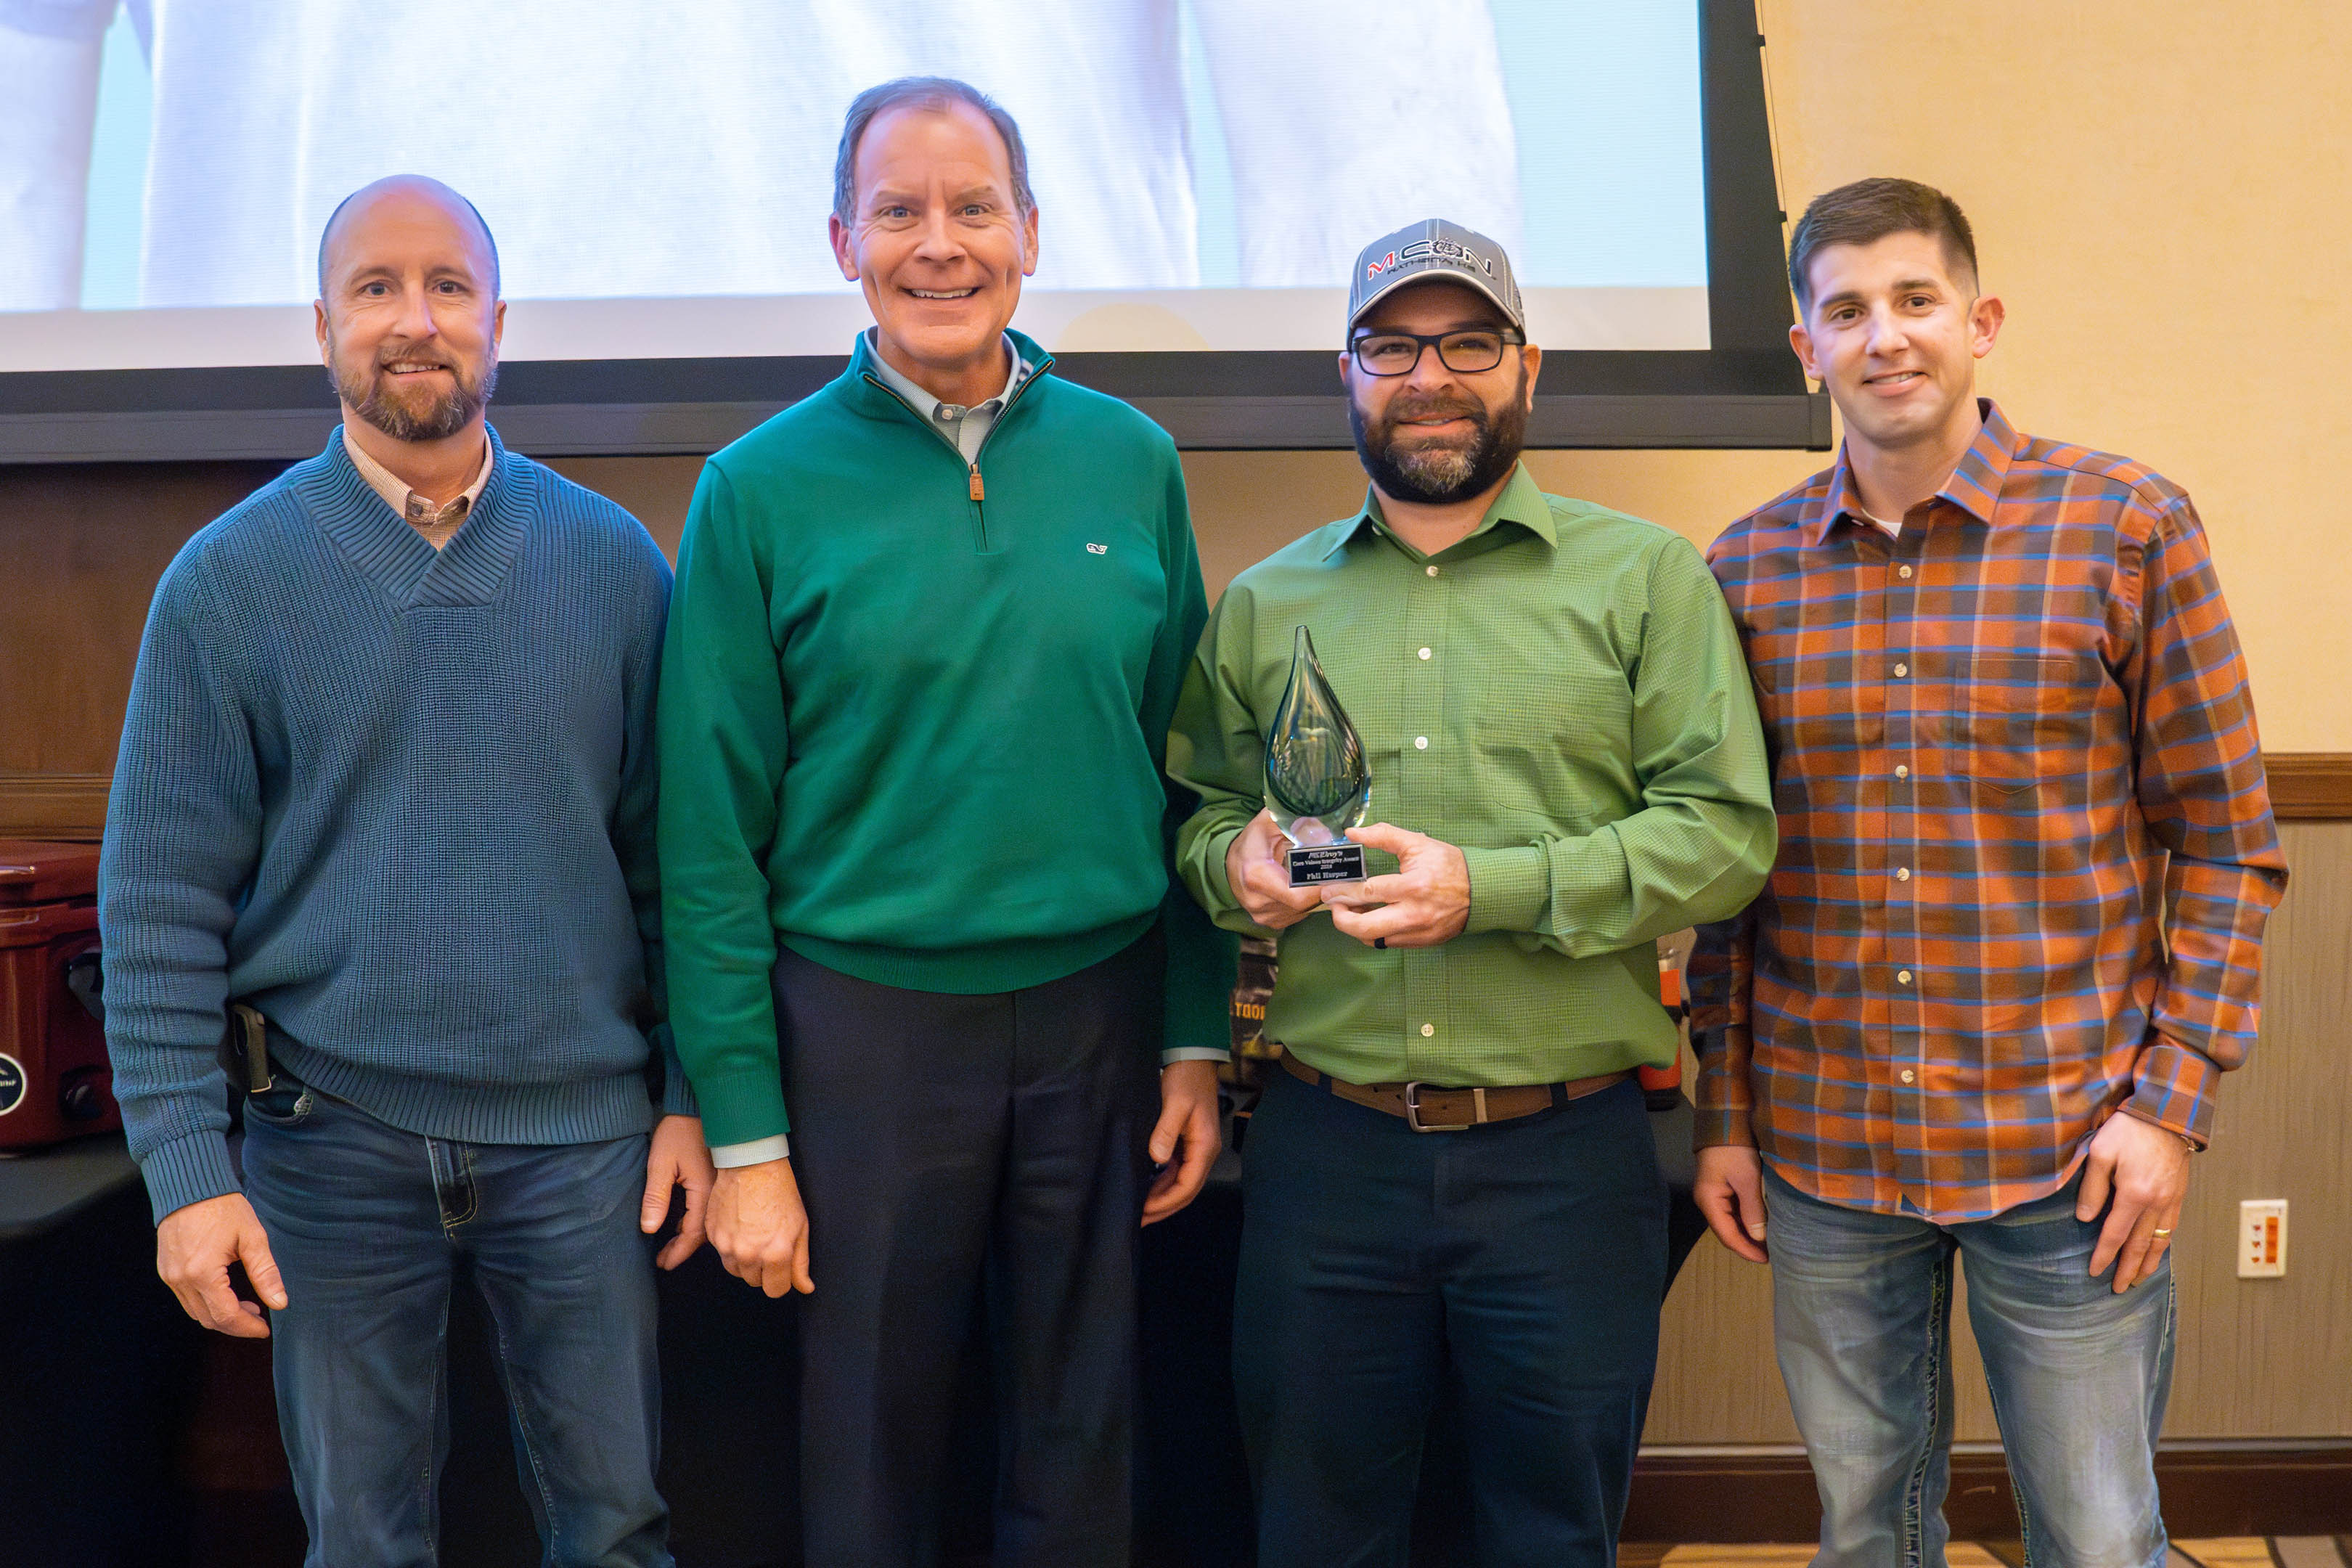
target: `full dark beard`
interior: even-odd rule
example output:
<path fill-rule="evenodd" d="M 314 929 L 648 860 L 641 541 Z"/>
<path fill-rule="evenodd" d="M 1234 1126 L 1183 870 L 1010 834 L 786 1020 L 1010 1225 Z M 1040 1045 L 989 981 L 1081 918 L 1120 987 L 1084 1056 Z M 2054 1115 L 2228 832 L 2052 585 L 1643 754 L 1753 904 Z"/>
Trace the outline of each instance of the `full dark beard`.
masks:
<path fill-rule="evenodd" d="M 344 367 L 338 357 L 329 376 L 340 398 L 362 419 L 388 437 L 406 443 L 441 440 L 463 429 L 486 405 L 495 389 L 498 365 L 494 349 L 486 358 L 478 379 L 469 382 L 462 366 L 450 365 L 454 385 L 421 408 L 394 399 L 388 391 L 381 363 L 368 367 Z"/>
<path fill-rule="evenodd" d="M 1484 493 L 1507 476 L 1523 450 L 1527 413 L 1523 373 L 1519 384 L 1499 411 L 1491 411 L 1466 399 L 1394 404 L 1378 426 L 1368 430 L 1357 401 L 1349 398 L 1349 419 L 1359 457 L 1373 483 L 1385 494 L 1424 504 L 1449 504 Z M 1475 422 L 1476 433 L 1465 444 L 1400 448 L 1395 436 L 1400 420 L 1436 412 L 1457 414 Z"/>

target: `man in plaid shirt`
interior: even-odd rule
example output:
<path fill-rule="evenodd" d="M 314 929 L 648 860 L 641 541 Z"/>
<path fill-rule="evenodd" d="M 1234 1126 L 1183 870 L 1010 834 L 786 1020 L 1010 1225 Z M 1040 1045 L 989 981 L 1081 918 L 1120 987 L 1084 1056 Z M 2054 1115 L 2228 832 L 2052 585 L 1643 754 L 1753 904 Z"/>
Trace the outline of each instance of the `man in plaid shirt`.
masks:
<path fill-rule="evenodd" d="M 2165 1560 L 2152 1458 L 2170 1379 L 2173 1303 L 2168 1250 L 2194 1152 L 2210 1137 L 2218 1075 L 2242 1063 L 2256 1036 L 2261 931 L 2287 879 L 2270 812 L 2246 676 L 2197 515 L 2183 491 L 2137 462 L 2018 433 L 1972 383 L 2004 320 L 2000 301 L 1979 292 L 1973 240 L 1958 206 L 1929 186 L 1880 178 L 1816 198 L 1791 237 L 1795 352 L 1840 407 L 1846 443 L 1834 466 L 1733 525 L 1709 553 L 1749 657 L 1768 738 L 1781 836 L 1769 885 L 1739 918 L 1704 929 L 1690 968 L 1700 1058 L 1698 1200 L 1726 1246 L 1764 1262 L 1769 1205 L 1779 1358 L 1824 1504 L 1819 1565 L 1943 1564 L 1952 1399 L 1948 1337 L 1953 1258 L 1966 1257 L 1970 1303 L 2033 1562 L 2092 1568 Z"/>

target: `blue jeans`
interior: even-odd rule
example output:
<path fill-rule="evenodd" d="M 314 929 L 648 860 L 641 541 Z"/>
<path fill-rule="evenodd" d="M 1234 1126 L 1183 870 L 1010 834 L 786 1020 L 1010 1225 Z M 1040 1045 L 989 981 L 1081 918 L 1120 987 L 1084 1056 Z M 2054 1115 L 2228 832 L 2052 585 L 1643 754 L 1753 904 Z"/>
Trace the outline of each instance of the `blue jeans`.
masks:
<path fill-rule="evenodd" d="M 1274 1070 L 1248 1134 L 1234 1330 L 1238 1408 L 1259 1503 L 1259 1568 L 1402 1568 L 1408 1562 L 1423 1437 L 1443 1382 L 1452 1383 L 1462 1415 L 1473 1516 L 1469 1541 L 1452 1542 L 1447 1559 L 1495 1568 L 1611 1568 L 1654 1374 L 1665 1265 L 1665 1197 L 1643 1097 L 1630 1081 L 1526 1119 L 1423 1136 L 1386 1113 L 1349 1102 Z"/>
<path fill-rule="evenodd" d="M 278 1087 L 246 1104 L 245 1184 L 279 1266 L 289 1304 L 270 1316 L 280 1428 L 310 1536 L 310 1568 L 430 1568 L 438 1552 L 436 1483 L 447 1446 L 445 1338 L 450 1290 L 461 1259 L 469 1260 L 493 1324 L 493 1342 L 509 1403 L 519 1471 L 551 1565 L 667 1565 L 667 1510 L 655 1489 L 659 1405 L 652 1258 L 636 1222 L 648 1140 L 643 1135 L 583 1145 L 478 1145 L 411 1134 L 281 1077 Z"/>
<path fill-rule="evenodd" d="M 2058 1192 L 1987 1220 L 1940 1226 L 1918 1216 L 1843 1209 L 1803 1194 L 1768 1168 L 1765 1174 L 1779 1361 L 1816 1479 L 1824 1515 L 1815 1568 L 1944 1568 L 1948 1532 L 1942 1512 L 1954 1419 L 1949 1326 L 1955 1257 L 1965 1258 L 1969 1305 L 2019 1504 L 2028 1563 L 2037 1568 L 2160 1568 L 2168 1553 L 2152 1461 L 2169 1388 L 2174 1345 L 2174 1289 L 2168 1250 L 2157 1276 L 2116 1296 L 2111 1276 L 2087 1272 L 2102 1222 L 2074 1219 L 2077 1178 Z"/>

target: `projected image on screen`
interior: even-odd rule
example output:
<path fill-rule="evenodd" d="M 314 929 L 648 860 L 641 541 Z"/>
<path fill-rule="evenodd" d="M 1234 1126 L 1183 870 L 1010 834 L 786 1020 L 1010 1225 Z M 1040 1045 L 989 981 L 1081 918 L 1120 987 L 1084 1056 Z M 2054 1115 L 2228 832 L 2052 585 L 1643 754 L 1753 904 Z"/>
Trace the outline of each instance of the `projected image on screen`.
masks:
<path fill-rule="evenodd" d="M 1359 246 L 1410 219 L 1441 214 L 1496 237 L 1517 262 L 1538 341 L 1568 348 L 1705 348 L 1707 339 L 1696 6 L 1571 0 L 710 0 L 679 6 L 556 0 L 312 0 L 276 5 L 181 0 L 0 0 L 0 310 L 54 312 L 174 311 L 149 340 L 156 363 L 230 363 L 169 344 L 204 328 L 181 312 L 308 303 L 320 226 L 344 194 L 388 172 L 427 173 L 470 195 L 498 234 L 509 300 L 581 303 L 514 319 L 509 357 L 837 353 L 864 317 L 824 239 L 840 117 L 856 90 L 897 75 L 953 74 L 998 98 L 1024 126 L 1041 215 L 1040 263 L 1020 323 L 1055 348 L 1325 348 L 1335 342 L 1347 269 Z M 129 341 L 87 313 L 21 342 Z M 274 344 L 309 336 L 289 314 L 269 331 Z"/>

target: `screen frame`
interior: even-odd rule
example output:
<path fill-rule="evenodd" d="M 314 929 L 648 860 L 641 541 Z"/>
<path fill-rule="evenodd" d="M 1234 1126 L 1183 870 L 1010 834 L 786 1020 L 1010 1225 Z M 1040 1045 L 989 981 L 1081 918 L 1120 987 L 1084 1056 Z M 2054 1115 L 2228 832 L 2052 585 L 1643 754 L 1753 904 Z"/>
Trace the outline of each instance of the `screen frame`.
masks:
<path fill-rule="evenodd" d="M 1564 351 L 1549 353 L 1526 435 L 1529 448 L 1831 448 L 1829 398 L 1811 389 L 1786 340 L 1794 318 L 1782 247 L 1783 210 L 1777 179 L 1754 0 L 1694 0 L 1699 10 L 1710 348 L 1692 351 Z M 11 373 L 0 375 L 0 463 L 301 458 L 317 453 L 337 419 L 337 406 L 317 365 Z M 841 374 L 845 355 L 511 362 L 502 364 L 494 419 L 510 447 L 543 457 L 709 454 Z M 1133 403 L 1187 450 L 1328 449 L 1353 446 L 1333 352 L 1075 353 L 1055 356 L 1055 374 Z"/>

